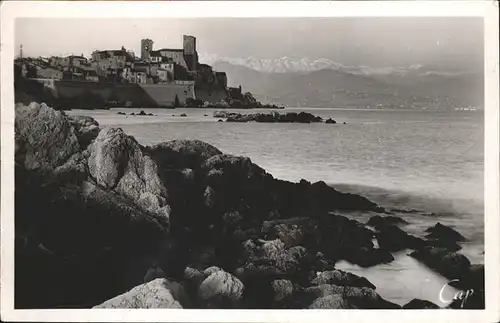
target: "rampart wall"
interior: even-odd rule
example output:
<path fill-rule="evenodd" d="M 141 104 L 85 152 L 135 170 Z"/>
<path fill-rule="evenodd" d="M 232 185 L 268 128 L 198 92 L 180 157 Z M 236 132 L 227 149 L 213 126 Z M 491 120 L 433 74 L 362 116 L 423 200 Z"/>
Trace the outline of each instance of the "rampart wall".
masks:
<path fill-rule="evenodd" d="M 192 83 L 180 84 L 124 84 L 104 83 L 80 81 L 63 81 L 39 79 L 37 80 L 53 91 L 54 95 L 58 98 L 72 98 L 89 94 L 97 95 L 108 101 L 114 101 L 123 102 L 130 101 L 135 105 L 143 105 L 174 106 L 176 95 L 179 103 L 183 106 L 188 98 L 195 98 L 194 86 Z"/>

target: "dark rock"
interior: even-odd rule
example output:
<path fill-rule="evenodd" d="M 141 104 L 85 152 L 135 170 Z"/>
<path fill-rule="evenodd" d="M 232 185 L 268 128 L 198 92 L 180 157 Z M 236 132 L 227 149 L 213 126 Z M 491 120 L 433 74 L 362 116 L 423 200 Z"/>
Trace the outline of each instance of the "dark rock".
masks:
<path fill-rule="evenodd" d="M 431 240 L 426 240 L 425 242 L 425 246 L 427 246 L 439 248 L 444 248 L 450 251 L 459 251 L 462 247 L 455 242 L 454 241 L 433 239 Z"/>
<path fill-rule="evenodd" d="M 373 248 L 373 232 L 357 221 L 327 213 L 334 210 L 353 210 L 376 211 L 383 210 L 374 203 L 358 195 L 341 193 L 323 182 L 311 183 L 304 181 L 297 183 L 276 180 L 248 158 L 223 154 L 217 148 L 200 141 L 173 141 L 145 148 L 120 129 L 104 128 L 95 136 L 97 125 L 92 119 L 71 117 L 37 106 L 16 116 L 16 190 L 15 194 L 16 222 L 16 308 L 92 307 L 149 280 L 161 277 L 181 281 L 196 307 L 219 308 L 291 308 L 295 306 L 295 292 L 301 289 L 300 285 L 309 286 L 317 271 L 333 270 L 335 261 L 343 259 L 367 266 L 389 260 L 390 252 Z M 59 151 L 50 151 L 49 142 L 44 140 L 47 130 L 39 125 L 40 120 L 50 125 L 48 132 Z M 198 271 L 215 265 L 224 270 L 209 270 L 207 277 Z M 296 114 L 290 117 L 308 119 L 307 115 Z M 282 280 L 292 283 L 293 291 L 289 296 L 289 284 Z M 30 126 L 40 131 L 29 132 Z M 275 298 L 278 292 L 286 296 Z"/>
<path fill-rule="evenodd" d="M 330 124 L 336 124 L 336 121 L 330 118 L 326 120 L 325 123 Z"/>
<path fill-rule="evenodd" d="M 468 273 L 471 266 L 470 261 L 464 256 L 458 253 L 449 251 L 443 248 L 425 247 L 408 254 L 421 262 L 422 262 L 432 269 L 450 279 L 461 279 L 464 275 Z"/>
<path fill-rule="evenodd" d="M 339 295 L 350 308 L 369 309 L 397 309 L 402 307 L 398 305 L 383 299 L 373 289 L 365 287 L 360 288 L 358 287 L 348 287 L 324 284 L 307 288 L 303 291 L 297 294 L 298 302 L 308 307 L 317 299 L 333 295 Z"/>
<path fill-rule="evenodd" d="M 147 115 L 142 109 L 138 114 L 138 115 L 143 116 Z"/>
<path fill-rule="evenodd" d="M 204 114 L 204 116 L 209 116 L 206 114 Z"/>
<path fill-rule="evenodd" d="M 202 305 L 206 308 L 238 308 L 243 297 L 243 294 L 245 287 L 239 279 L 228 273 L 222 270 L 218 270 L 209 275 L 201 284 L 198 291 L 198 296 Z"/>
<path fill-rule="evenodd" d="M 84 149 L 96 138 L 100 130 L 99 125 L 93 118 L 86 116 L 69 116 L 68 118 L 70 122 L 73 126 L 81 148 Z"/>
<path fill-rule="evenodd" d="M 146 115 L 150 116 L 154 116 L 154 114 L 152 113 L 150 113 Z"/>
<path fill-rule="evenodd" d="M 274 298 L 272 299 L 276 302 L 281 302 L 291 298 L 291 297 L 293 293 L 293 284 L 289 280 L 279 279 L 271 282 L 271 287 L 274 293 Z"/>
<path fill-rule="evenodd" d="M 345 255 L 340 259 L 344 259 L 351 263 L 356 264 L 360 266 L 365 268 L 370 267 L 381 264 L 386 263 L 392 262 L 394 259 L 393 255 L 388 251 L 384 249 L 377 249 L 365 247 L 362 247 L 358 249 L 352 248 L 352 252 L 348 254 L 348 248 Z"/>
<path fill-rule="evenodd" d="M 466 241 L 465 237 L 455 230 L 438 222 L 436 225 L 425 230 L 429 233 L 426 237 L 428 239 L 434 239 L 457 242 L 458 241 Z"/>
<path fill-rule="evenodd" d="M 228 118 L 229 116 L 234 117 L 238 116 L 239 114 L 237 113 L 225 111 L 214 111 L 213 113 L 213 117 L 218 118 Z"/>
<path fill-rule="evenodd" d="M 216 261 L 215 252 L 215 248 L 212 246 L 196 246 L 191 252 L 190 261 L 191 259 L 190 266 L 197 269 L 206 268 L 213 265 Z"/>
<path fill-rule="evenodd" d="M 335 294 L 322 297 L 318 298 L 307 308 L 312 309 L 351 309 L 356 308 L 356 307 L 349 303 L 342 295 Z"/>
<path fill-rule="evenodd" d="M 291 218 L 289 219 L 282 219 L 264 222 L 261 231 L 265 234 L 265 238 L 269 240 L 279 239 L 284 243 L 286 247 L 291 247 L 299 245 L 309 245 L 312 239 L 315 239 L 318 230 L 317 227 L 318 223 L 310 218 Z"/>
<path fill-rule="evenodd" d="M 154 266 L 149 269 L 148 270 L 144 278 L 144 283 L 147 283 L 156 279 L 161 278 L 166 278 L 165 272 L 158 266 Z"/>
<path fill-rule="evenodd" d="M 293 123 L 301 123 L 322 122 L 322 118 L 311 114 L 306 112 L 280 114 L 276 112 L 273 112 L 266 114 L 261 113 L 251 114 L 227 113 L 223 111 L 219 111 L 214 113 L 214 117 L 222 117 L 227 119 L 227 122 L 259 122 L 272 123 L 276 122 Z"/>
<path fill-rule="evenodd" d="M 392 251 L 397 251 L 405 249 L 418 249 L 424 246 L 425 242 L 421 239 L 408 234 L 395 225 L 378 225 L 379 231 L 375 234 L 380 248 Z"/>
<path fill-rule="evenodd" d="M 485 309 L 485 278 L 484 265 L 480 264 L 475 264 L 470 266 L 468 271 L 463 274 L 458 281 L 454 282 L 456 287 L 460 289 L 458 297 L 449 305 L 449 308 L 458 309 Z"/>
<path fill-rule="evenodd" d="M 179 116 L 183 117 L 187 117 L 187 114 L 183 113 Z"/>
<path fill-rule="evenodd" d="M 117 112 L 118 115 L 126 115 L 126 113 L 122 112 Z"/>
<path fill-rule="evenodd" d="M 175 282 L 171 282 L 166 279 L 157 279 L 138 286 L 125 293 L 94 307 L 95 308 L 169 308 L 181 308 L 190 306 L 190 302 L 181 285 Z"/>
<path fill-rule="evenodd" d="M 437 305 L 429 301 L 425 300 L 418 299 L 414 299 L 401 307 L 404 309 L 438 309 L 441 308 Z"/>
<path fill-rule="evenodd" d="M 158 164 L 166 164 L 171 167 L 184 168 L 197 168 L 204 161 L 216 155 L 222 154 L 223 153 L 213 146 L 204 142 L 197 140 L 174 140 L 155 145 L 149 151 Z"/>
<path fill-rule="evenodd" d="M 222 121 L 224 120 L 220 119 L 216 122 L 224 122 Z"/>
<path fill-rule="evenodd" d="M 408 222 L 401 218 L 396 216 L 386 216 L 382 217 L 378 215 L 375 215 L 368 220 L 367 225 L 371 226 L 376 228 L 380 226 L 390 225 L 394 225 L 407 224 Z"/>
<path fill-rule="evenodd" d="M 376 289 L 376 287 L 365 278 L 346 272 L 339 270 L 329 270 L 331 271 L 318 272 L 316 278 L 312 282 L 313 284 L 318 285 L 328 284 L 332 285 L 343 286 L 362 287 L 366 287 Z"/>

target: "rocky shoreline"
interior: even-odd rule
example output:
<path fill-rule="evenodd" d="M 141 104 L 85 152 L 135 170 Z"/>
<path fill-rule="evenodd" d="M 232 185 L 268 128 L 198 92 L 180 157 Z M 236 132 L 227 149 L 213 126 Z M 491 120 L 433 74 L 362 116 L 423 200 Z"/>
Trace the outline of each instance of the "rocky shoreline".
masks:
<path fill-rule="evenodd" d="M 151 146 L 143 146 L 118 128 L 103 128 L 91 117 L 68 116 L 43 104 L 32 103 L 28 106 L 16 104 L 15 137 L 15 308 L 204 308 L 283 309 L 307 308 L 370 309 L 439 308 L 426 300 L 414 300 L 403 306 L 385 300 L 376 291 L 376 286 L 365 278 L 335 268 L 335 262 L 342 260 L 365 267 L 392 262 L 392 251 L 411 250 L 409 254 L 449 280 L 458 279 L 455 286 L 463 290 L 475 290 L 465 303 L 457 299 L 449 308 L 484 308 L 484 266 L 473 264 L 457 251 L 465 238 L 453 229 L 437 223 L 429 229 L 425 239 L 409 235 L 403 229 L 405 221 L 362 196 L 340 192 L 322 182 L 311 183 L 305 180 L 295 183 L 275 179 L 248 158 L 225 154 L 209 144 L 196 140 L 175 140 Z M 367 224 L 336 213 L 350 210 L 374 213 Z"/>
<path fill-rule="evenodd" d="M 281 114 L 277 112 L 263 113 L 243 114 L 234 112 L 220 111 L 215 111 L 213 114 L 214 118 L 221 118 L 226 119 L 226 122 L 244 122 L 242 123 L 250 122 L 273 123 L 320 123 L 322 122 L 332 124 L 336 124 L 337 122 L 331 118 L 324 120 L 319 116 L 315 116 L 311 113 L 303 112 L 295 113 L 297 112 L 292 112 Z"/>

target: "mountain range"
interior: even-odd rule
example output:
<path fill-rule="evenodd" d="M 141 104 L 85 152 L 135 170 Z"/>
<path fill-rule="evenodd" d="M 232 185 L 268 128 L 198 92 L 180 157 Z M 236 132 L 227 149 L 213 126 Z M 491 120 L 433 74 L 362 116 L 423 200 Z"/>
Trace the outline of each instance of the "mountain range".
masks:
<path fill-rule="evenodd" d="M 438 66 L 416 65 L 405 67 L 388 67 L 376 68 L 365 66 L 348 66 L 326 59 L 313 59 L 305 58 L 297 59 L 286 57 L 275 59 L 245 58 L 231 58 L 212 55 L 200 55 L 201 60 L 212 65 L 215 70 L 227 72 L 229 86 L 241 85 L 244 92 L 250 92 L 260 101 L 292 106 L 325 107 L 382 107 L 405 108 L 448 109 L 456 107 L 477 106 L 480 110 L 484 104 L 484 79 L 482 71 L 475 71 L 471 68 L 445 69 Z"/>

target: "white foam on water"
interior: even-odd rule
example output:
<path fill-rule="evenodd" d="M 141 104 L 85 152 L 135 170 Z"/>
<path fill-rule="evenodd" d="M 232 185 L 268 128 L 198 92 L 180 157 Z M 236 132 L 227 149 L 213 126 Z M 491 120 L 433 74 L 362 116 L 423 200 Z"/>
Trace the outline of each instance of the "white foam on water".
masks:
<path fill-rule="evenodd" d="M 451 301 L 458 290 L 448 285 L 448 279 L 437 274 L 415 259 L 409 256 L 404 252 L 394 253 L 395 260 L 390 263 L 377 265 L 369 268 L 363 268 L 357 265 L 351 264 L 345 261 L 340 261 L 336 263 L 335 267 L 367 278 L 370 282 L 376 286 L 376 291 L 382 298 L 400 305 L 404 305 L 413 299 L 420 299 L 430 301 L 441 307 L 446 307 Z"/>

